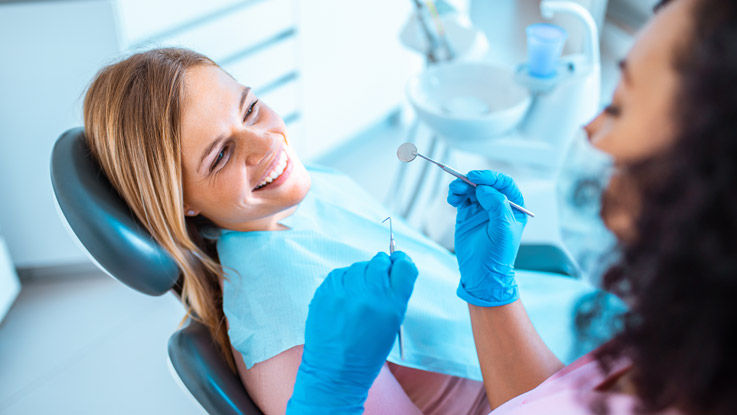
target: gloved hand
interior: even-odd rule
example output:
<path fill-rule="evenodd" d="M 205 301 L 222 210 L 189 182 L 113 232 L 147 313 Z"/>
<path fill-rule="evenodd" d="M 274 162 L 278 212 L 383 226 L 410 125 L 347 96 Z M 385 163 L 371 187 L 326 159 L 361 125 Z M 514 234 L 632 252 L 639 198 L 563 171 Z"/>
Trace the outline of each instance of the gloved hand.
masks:
<path fill-rule="evenodd" d="M 476 189 L 459 179 L 451 182 L 447 202 L 458 209 L 455 230 L 455 249 L 461 275 L 461 280 L 456 293 L 459 297 L 471 304 L 484 307 L 505 305 L 515 301 L 520 297 L 514 275 L 514 265 L 524 227 L 528 221 L 525 214 L 510 207 L 509 200 L 524 207 L 522 194 L 509 176 L 491 171 L 470 171 L 467 178 L 477 185 Z"/>
<path fill-rule="evenodd" d="M 287 405 L 287 415 L 318 414 L 324 415 L 343 414 L 361 414 L 368 392 L 391 350 L 405 314 L 418 272 L 414 264 L 406 254 L 397 250 L 391 257 L 384 253 L 379 253 L 370 262 L 358 262 L 349 267 L 333 270 L 317 290 L 310 304 L 306 325 L 304 349 L 292 396 Z"/>

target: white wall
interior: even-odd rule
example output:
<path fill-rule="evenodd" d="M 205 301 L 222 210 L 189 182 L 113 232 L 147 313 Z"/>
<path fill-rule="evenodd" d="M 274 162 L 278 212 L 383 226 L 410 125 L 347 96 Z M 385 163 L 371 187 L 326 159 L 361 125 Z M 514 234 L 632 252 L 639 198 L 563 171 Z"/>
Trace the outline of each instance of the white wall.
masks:
<path fill-rule="evenodd" d="M 52 144 L 61 133 L 72 126 L 81 125 L 81 109 L 82 95 L 86 86 L 97 70 L 117 53 L 117 39 L 110 27 L 114 24 L 114 15 L 110 1 L 92 1 L 21 3 L 0 4 L 0 107 L 0 213 L 0 224 L 16 266 L 40 266 L 84 261 L 85 257 L 67 235 L 54 210 L 49 173 L 49 160 Z"/>
<path fill-rule="evenodd" d="M 422 58 L 402 47 L 399 41 L 399 33 L 413 8 L 411 0 L 373 0 L 369 2 L 360 2 L 341 0 L 300 0 L 298 12 L 301 45 L 300 52 L 300 62 L 303 85 L 304 134 L 310 147 L 303 150 L 307 157 L 317 157 L 332 149 L 346 138 L 354 135 L 384 117 L 404 99 L 404 89 L 406 81 L 413 72 L 421 69 Z"/>

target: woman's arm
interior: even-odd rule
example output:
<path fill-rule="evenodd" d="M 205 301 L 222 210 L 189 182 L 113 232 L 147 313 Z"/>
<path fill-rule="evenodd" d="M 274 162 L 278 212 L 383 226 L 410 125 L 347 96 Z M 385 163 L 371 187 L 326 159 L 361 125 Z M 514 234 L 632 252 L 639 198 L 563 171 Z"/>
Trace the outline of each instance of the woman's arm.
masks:
<path fill-rule="evenodd" d="M 245 366 L 241 354 L 236 350 L 232 348 L 239 374 L 250 396 L 256 405 L 267 415 L 285 413 L 287 402 L 291 396 L 302 355 L 303 346 L 297 346 L 267 360 L 256 364 L 248 371 Z M 411 401 L 385 364 L 370 390 L 365 405 L 365 414 L 374 414 L 421 415 L 421 413 Z"/>
<path fill-rule="evenodd" d="M 532 324 L 521 302 L 517 300 L 507 305 L 496 307 L 479 307 L 469 303 L 469 309 L 474 337 L 489 404 L 492 409 L 513 398 L 532 389 L 563 367 L 561 361 L 554 355 L 543 341 Z"/>
<path fill-rule="evenodd" d="M 455 233 L 455 249 L 461 275 L 461 279 L 457 292 L 458 296 L 468 302 L 475 341 L 490 406 L 494 408 L 514 397 L 533 388 L 560 368 L 562 364 L 546 346 L 533 326 L 519 298 L 519 290 L 515 279 L 514 262 L 517 255 L 523 231 L 528 219 L 525 213 L 513 208 L 510 202 L 524 207 L 523 196 L 512 179 L 506 175 L 490 171 L 470 171 L 467 177 L 475 186 L 461 180 L 455 180 L 449 187 L 448 202 L 457 209 Z"/>

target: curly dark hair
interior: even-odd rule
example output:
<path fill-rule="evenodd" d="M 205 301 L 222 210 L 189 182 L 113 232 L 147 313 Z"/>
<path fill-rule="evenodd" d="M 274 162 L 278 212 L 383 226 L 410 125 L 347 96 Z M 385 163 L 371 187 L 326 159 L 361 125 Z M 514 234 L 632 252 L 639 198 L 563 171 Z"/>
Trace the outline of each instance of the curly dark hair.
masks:
<path fill-rule="evenodd" d="M 643 413 L 676 408 L 688 414 L 737 414 L 737 2 L 730 0 L 697 0 L 693 10 L 693 25 L 673 63 L 681 79 L 673 116 L 678 132 L 674 145 L 665 152 L 626 167 L 624 175 L 634 185 L 642 203 L 635 225 L 637 237 L 630 241 L 620 241 L 621 258 L 603 277 L 604 288 L 628 300 L 632 307 L 622 318 L 622 331 L 595 354 L 605 369 L 624 356 L 633 362 L 632 377 Z"/>

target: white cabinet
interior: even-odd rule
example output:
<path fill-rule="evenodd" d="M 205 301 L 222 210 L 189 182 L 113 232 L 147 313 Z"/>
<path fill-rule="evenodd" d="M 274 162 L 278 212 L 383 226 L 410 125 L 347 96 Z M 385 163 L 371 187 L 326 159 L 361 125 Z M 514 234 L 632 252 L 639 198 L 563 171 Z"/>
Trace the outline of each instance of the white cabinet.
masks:
<path fill-rule="evenodd" d="M 338 0 L 128 0 L 66 1 L 52 1 L 0 3 L 0 195 L 0 224 L 16 266 L 28 267 L 83 262 L 86 258 L 67 235 L 55 212 L 49 176 L 49 156 L 54 141 L 66 129 L 82 124 L 81 107 L 86 87 L 98 69 L 133 51 L 162 46 L 184 46 L 208 55 L 241 82 L 250 86 L 286 120 L 291 140 L 305 161 L 324 153 L 391 112 L 402 100 L 405 81 L 420 61 L 399 46 L 398 32 L 413 6 L 409 0 L 376 0 L 366 3 Z"/>

